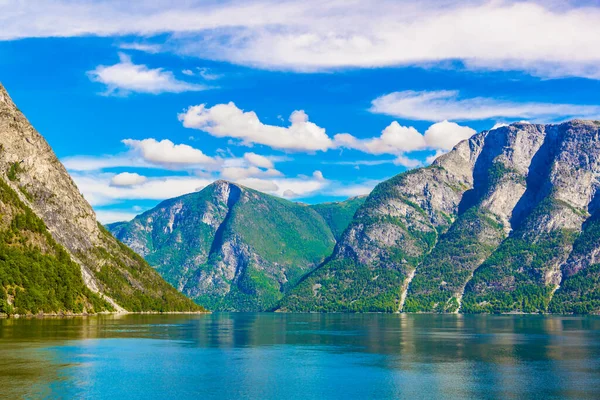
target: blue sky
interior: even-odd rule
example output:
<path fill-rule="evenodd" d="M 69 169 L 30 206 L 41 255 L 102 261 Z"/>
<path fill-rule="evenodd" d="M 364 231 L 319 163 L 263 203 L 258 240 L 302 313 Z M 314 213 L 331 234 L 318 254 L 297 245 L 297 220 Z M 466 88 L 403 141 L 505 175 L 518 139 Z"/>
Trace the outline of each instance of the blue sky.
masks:
<path fill-rule="evenodd" d="M 336 200 L 367 193 L 376 183 L 405 170 L 429 164 L 432 159 L 475 132 L 513 121 L 556 122 L 572 118 L 600 118 L 600 9 L 596 2 L 428 1 L 424 2 L 308 1 L 180 2 L 175 6 L 161 0 L 149 4 L 108 1 L 55 1 L 35 2 L 0 1 L 0 80 L 29 120 L 45 136 L 103 222 L 127 219 L 167 198 L 200 189 L 216 179 L 226 179 L 289 199 L 311 203 Z"/>

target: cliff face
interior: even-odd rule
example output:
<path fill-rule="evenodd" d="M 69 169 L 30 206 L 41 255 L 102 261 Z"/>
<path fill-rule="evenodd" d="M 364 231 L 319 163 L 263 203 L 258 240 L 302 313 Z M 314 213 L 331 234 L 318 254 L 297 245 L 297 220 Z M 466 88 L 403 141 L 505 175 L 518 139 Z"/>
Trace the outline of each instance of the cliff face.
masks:
<path fill-rule="evenodd" d="M 353 199 L 347 202 L 331 203 L 317 207 L 302 205 L 268 195 L 224 181 L 218 181 L 199 192 L 168 200 L 128 223 L 113 224 L 108 227 L 116 236 L 149 261 L 163 277 L 186 295 L 214 310 L 258 311 L 271 309 L 299 279 L 320 264 L 330 254 L 335 244 L 334 232 L 343 231 L 363 199 Z"/>
<path fill-rule="evenodd" d="M 16 193 L 20 201 L 44 223 L 53 240 L 68 252 L 70 260 L 80 265 L 83 280 L 90 290 L 98 294 L 116 310 L 141 311 L 177 311 L 201 309 L 176 291 L 138 256 L 116 240 L 97 223 L 93 210 L 80 193 L 65 169 L 42 136 L 34 129 L 14 104 L 4 88 L 0 85 L 0 174 L 10 189 Z"/>
<path fill-rule="evenodd" d="M 595 263 L 600 251 L 597 195 L 600 151 L 599 122 L 573 121 L 557 125 L 517 124 L 477 134 L 434 162 L 430 167 L 407 172 L 379 185 L 367 199 L 337 245 L 331 260 L 308 276 L 281 303 L 281 310 L 324 311 L 498 312 L 598 312 L 600 308 L 599 272 Z"/>

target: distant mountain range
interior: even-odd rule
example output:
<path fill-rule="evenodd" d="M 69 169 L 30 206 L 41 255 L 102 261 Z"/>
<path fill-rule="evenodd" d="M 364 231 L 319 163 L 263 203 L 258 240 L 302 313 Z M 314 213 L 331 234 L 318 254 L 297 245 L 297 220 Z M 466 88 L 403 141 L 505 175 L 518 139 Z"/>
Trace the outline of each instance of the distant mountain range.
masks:
<path fill-rule="evenodd" d="M 431 166 L 404 172 L 378 185 L 369 196 L 313 206 L 296 203 L 224 181 L 217 181 L 198 192 L 168 200 L 128 222 L 109 225 L 107 230 L 96 222 L 96 216 L 46 142 L 31 126 L 0 85 L 0 314 L 87 313 L 106 311 L 200 311 L 205 310 L 177 291 L 212 310 L 306 312 L 562 313 L 600 313 L 600 122 L 578 120 L 552 125 L 518 123 L 476 134 L 436 160 Z"/>
<path fill-rule="evenodd" d="M 95 213 L 80 193 L 65 169 L 41 135 L 37 133 L 13 103 L 5 89 L 0 84 L 0 314 L 77 313 L 93 313 L 105 311 L 153 311 L 157 312 L 176 311 L 200 311 L 204 310 L 169 285 L 141 257 L 117 240 L 96 221 Z"/>
<path fill-rule="evenodd" d="M 189 297 L 213 310 L 262 311 L 274 308 L 285 294 L 298 283 L 300 279 L 319 265 L 331 254 L 337 240 L 346 228 L 366 198 L 359 197 L 336 203 L 329 203 L 312 206 L 296 203 L 224 181 L 217 181 L 198 192 L 165 201 L 127 223 L 110 224 L 106 227 L 118 238 L 148 260 L 165 279 Z"/>
<path fill-rule="evenodd" d="M 469 313 L 598 313 L 600 309 L 600 266 L 597 258 L 600 251 L 600 181 L 600 122 L 572 121 L 556 125 L 539 125 L 520 123 L 480 133 L 459 144 L 449 153 L 438 158 L 431 166 L 403 173 L 377 186 L 360 209 L 338 243 L 330 260 L 309 275 L 282 300 L 280 309 L 286 311 L 357 311 Z"/>
<path fill-rule="evenodd" d="M 108 227 L 118 237 L 148 259 L 166 279 L 190 297 L 214 309 L 337 312 L 538 313 L 598 313 L 600 309 L 600 267 L 596 262 L 600 249 L 600 197 L 598 193 L 600 169 L 600 123 L 587 121 L 573 121 L 555 125 L 515 124 L 474 135 L 437 160 L 429 167 L 408 171 L 378 185 L 363 203 L 363 198 L 327 205 L 303 206 L 224 182 L 217 182 L 201 192 L 168 201 L 128 223 Z"/>

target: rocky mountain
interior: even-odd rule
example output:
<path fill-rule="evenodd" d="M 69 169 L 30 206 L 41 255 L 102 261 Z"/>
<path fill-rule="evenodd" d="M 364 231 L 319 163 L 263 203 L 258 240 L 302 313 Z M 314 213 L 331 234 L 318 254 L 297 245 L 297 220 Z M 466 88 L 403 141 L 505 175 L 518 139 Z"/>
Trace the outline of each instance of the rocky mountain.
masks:
<path fill-rule="evenodd" d="M 600 252 L 600 195 L 598 191 L 600 170 L 600 122 L 572 121 L 555 125 L 516 124 L 480 133 L 460 143 L 449 153 L 440 157 L 429 167 L 406 172 L 378 185 L 367 199 L 343 234 L 329 260 L 302 280 L 280 303 L 280 311 L 344 311 L 506 313 L 519 312 L 600 313 L 600 266 L 597 259 Z"/>
<path fill-rule="evenodd" d="M 95 214 L 45 140 L 30 124 L 12 101 L 4 88 L 0 84 L 0 313 L 30 313 L 122 311 L 199 311 L 203 310 L 164 281 L 143 259 L 117 240 L 96 221 Z"/>
<path fill-rule="evenodd" d="M 354 198 L 344 202 L 310 206 L 292 202 L 224 181 L 217 181 L 198 192 L 165 201 L 127 223 L 110 224 L 108 230 L 142 256 L 169 282 L 186 295 L 214 310 L 258 311 L 270 309 L 306 274 L 323 262 L 331 253 L 338 237 L 345 229 L 365 197 Z"/>

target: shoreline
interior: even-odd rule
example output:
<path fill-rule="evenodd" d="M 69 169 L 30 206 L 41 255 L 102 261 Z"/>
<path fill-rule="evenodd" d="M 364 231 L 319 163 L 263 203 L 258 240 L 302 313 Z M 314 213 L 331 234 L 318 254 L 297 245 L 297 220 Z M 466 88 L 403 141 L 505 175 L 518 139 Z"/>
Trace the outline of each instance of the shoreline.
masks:
<path fill-rule="evenodd" d="M 139 312 L 110 312 L 88 313 L 50 313 L 28 314 L 20 315 L 22 314 L 13 314 L 9 315 L 4 313 L 0 313 L 0 319 L 13 319 L 54 318 L 62 318 L 85 317 L 92 317 L 106 315 L 165 315 L 169 314 L 178 315 L 201 315 L 210 314 L 213 312 L 207 311 L 176 311 L 169 312 L 147 311 L 143 311 Z"/>

